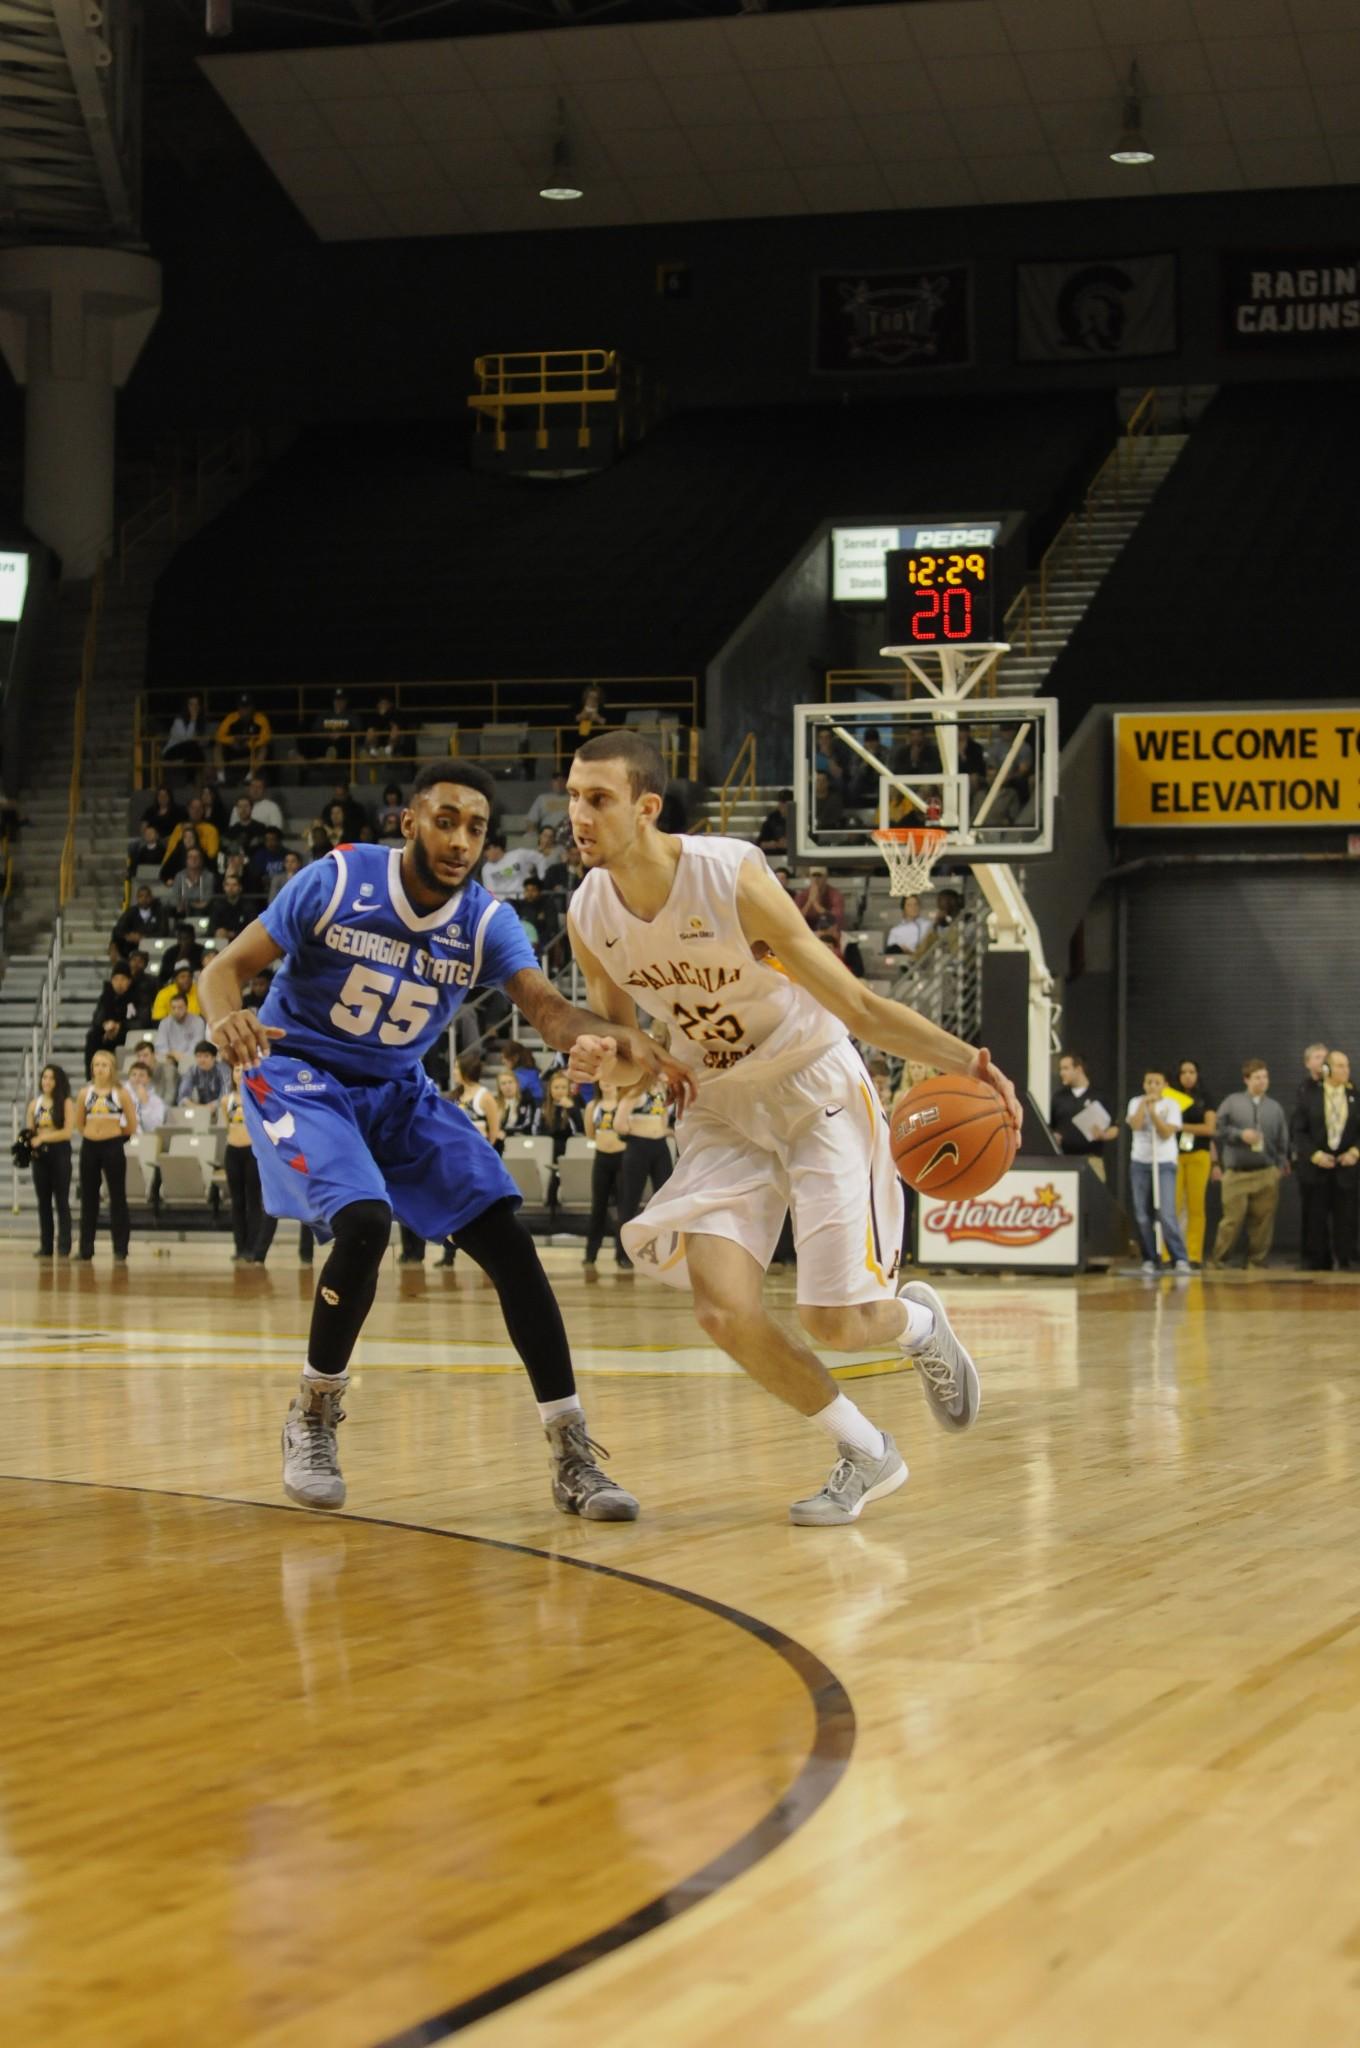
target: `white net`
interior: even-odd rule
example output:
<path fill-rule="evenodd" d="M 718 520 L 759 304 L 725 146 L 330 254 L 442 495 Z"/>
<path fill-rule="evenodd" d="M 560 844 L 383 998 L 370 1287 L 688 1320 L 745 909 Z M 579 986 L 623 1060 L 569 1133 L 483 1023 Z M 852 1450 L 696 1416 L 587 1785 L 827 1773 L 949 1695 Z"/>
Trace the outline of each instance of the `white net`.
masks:
<path fill-rule="evenodd" d="M 929 886 L 932 872 L 949 836 L 943 829 L 920 827 L 876 832 L 872 835 L 887 866 L 892 893 L 897 896 L 922 894 Z"/>

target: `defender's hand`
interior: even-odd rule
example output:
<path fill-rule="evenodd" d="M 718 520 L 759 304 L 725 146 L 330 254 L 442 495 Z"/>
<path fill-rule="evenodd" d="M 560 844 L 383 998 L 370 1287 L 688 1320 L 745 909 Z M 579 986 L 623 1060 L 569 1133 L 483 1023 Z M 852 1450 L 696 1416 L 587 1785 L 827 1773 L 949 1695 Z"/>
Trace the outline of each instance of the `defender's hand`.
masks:
<path fill-rule="evenodd" d="M 205 1023 L 204 1034 L 230 1066 L 250 1067 L 269 1056 L 273 1041 L 286 1035 L 282 1029 L 261 1024 L 255 1012 L 243 1008 L 229 1013 L 214 1024 Z"/>
<path fill-rule="evenodd" d="M 1013 1084 L 993 1063 L 989 1051 L 985 1048 L 980 1048 L 968 1070 L 970 1075 L 990 1085 L 999 1095 L 1015 1130 L 1019 1132 L 1022 1127 L 1022 1111 Z"/>
<path fill-rule="evenodd" d="M 615 1038 L 583 1034 L 574 1041 L 569 1053 L 567 1072 L 570 1079 L 578 1085 L 583 1083 L 607 1085 L 617 1064 L 618 1046 Z"/>

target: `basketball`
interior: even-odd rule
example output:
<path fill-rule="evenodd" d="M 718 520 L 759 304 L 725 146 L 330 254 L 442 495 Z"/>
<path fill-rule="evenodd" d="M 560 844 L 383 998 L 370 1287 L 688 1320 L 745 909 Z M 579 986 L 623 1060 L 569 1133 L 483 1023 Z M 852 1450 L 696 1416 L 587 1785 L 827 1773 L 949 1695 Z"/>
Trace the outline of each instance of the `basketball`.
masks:
<path fill-rule="evenodd" d="M 984 1194 L 1013 1163 L 1019 1140 L 996 1091 L 986 1082 L 964 1075 L 948 1075 L 922 1081 L 909 1090 L 892 1115 L 890 1140 L 894 1161 L 903 1179 L 920 1194 L 968 1197 Z"/>

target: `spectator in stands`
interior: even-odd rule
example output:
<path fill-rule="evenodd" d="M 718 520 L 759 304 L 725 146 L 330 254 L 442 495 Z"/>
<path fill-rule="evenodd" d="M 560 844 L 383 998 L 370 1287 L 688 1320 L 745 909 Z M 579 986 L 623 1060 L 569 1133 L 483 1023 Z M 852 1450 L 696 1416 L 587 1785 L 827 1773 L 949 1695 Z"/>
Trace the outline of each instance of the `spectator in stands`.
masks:
<path fill-rule="evenodd" d="M 265 827 L 254 818 L 252 799 L 244 794 L 234 805 L 224 837 L 224 842 L 230 850 L 240 852 L 248 858 L 258 845 L 263 843 Z"/>
<path fill-rule="evenodd" d="M 156 989 L 149 972 L 148 954 L 139 946 L 135 946 L 128 956 L 128 968 L 131 979 L 128 993 L 129 1013 L 129 1030 L 149 1028 Z"/>
<path fill-rule="evenodd" d="M 564 963 L 565 953 L 561 917 L 552 895 L 546 892 L 543 883 L 535 875 L 525 875 L 520 905 L 522 917 L 535 928 L 537 948 L 546 971 L 551 972 Z"/>
<path fill-rule="evenodd" d="M 195 793 L 202 808 L 203 821 L 215 827 L 220 834 L 225 831 L 229 815 L 229 808 L 220 786 L 213 779 L 205 779 Z"/>
<path fill-rule="evenodd" d="M 815 865 L 810 868 L 808 886 L 794 897 L 795 904 L 811 928 L 817 930 L 819 919 L 830 917 L 838 934 L 844 929 L 846 920 L 843 894 L 829 883 L 827 866 Z"/>
<path fill-rule="evenodd" d="M 881 780 L 876 770 L 847 747 L 845 780 L 847 801 L 854 803 L 869 803 L 876 807 Z M 855 735 L 867 752 L 886 769 L 889 765 L 887 753 L 881 740 L 879 728 L 871 727 Z"/>
<path fill-rule="evenodd" d="M 263 969 L 252 977 L 243 994 L 241 1007 L 258 1011 L 268 993 L 273 981 L 273 972 L 269 969 Z"/>
<path fill-rule="evenodd" d="M 214 736 L 220 767 L 229 779 L 246 779 L 261 773 L 272 735 L 272 725 L 266 714 L 256 709 L 250 692 L 246 691 L 239 696 L 236 708 L 222 719 Z"/>
<path fill-rule="evenodd" d="M 275 877 L 285 875 L 286 852 L 281 833 L 277 827 L 271 825 L 265 828 L 262 840 L 251 852 L 246 863 L 244 881 L 246 893 L 252 898 L 268 900 L 270 896 L 270 886 Z"/>
<path fill-rule="evenodd" d="M 344 804 L 337 801 L 327 805 L 313 828 L 314 835 L 319 828 L 325 834 L 328 850 L 342 844 L 352 843 L 354 836 L 347 823 Z"/>
<path fill-rule="evenodd" d="M 369 821 L 367 809 L 351 789 L 347 781 L 341 780 L 333 785 L 328 805 L 341 804 L 344 815 L 343 819 L 346 837 L 353 840 L 359 839 L 365 826 Z"/>
<path fill-rule="evenodd" d="M 220 893 L 213 898 L 208 910 L 209 927 L 219 946 L 225 936 L 228 941 L 238 935 L 253 918 L 253 911 L 246 899 L 240 875 L 230 874 L 224 879 Z"/>
<path fill-rule="evenodd" d="M 937 894 L 936 909 L 931 920 L 931 930 L 933 935 L 945 930 L 956 921 L 963 908 L 963 897 L 957 890 L 942 889 Z"/>
<path fill-rule="evenodd" d="M 530 826 L 539 836 L 540 846 L 544 827 L 550 827 L 555 841 L 560 841 L 561 829 L 568 820 L 568 801 L 565 776 L 560 770 L 552 775 L 550 789 L 537 795 L 527 813 Z"/>
<path fill-rule="evenodd" d="M 166 843 L 159 835 L 155 826 L 148 821 L 143 821 L 136 839 L 130 842 L 126 870 L 129 881 L 135 883 L 140 872 L 149 871 L 159 878 L 159 873 L 166 856 Z"/>
<path fill-rule="evenodd" d="M 1242 1063 L 1244 1089 L 1227 1097 L 1218 1107 L 1214 1146 L 1220 1164 L 1211 1169 L 1211 1178 L 1221 1179 L 1223 1209 L 1210 1263 L 1220 1269 L 1232 1251 L 1245 1221 L 1247 1232 L 1247 1266 L 1258 1268 L 1266 1266 L 1272 1245 L 1281 1176 L 1289 1171 L 1290 1133 L 1284 1109 L 1268 1095 L 1269 1073 L 1265 1061 L 1252 1057 Z"/>
<path fill-rule="evenodd" d="M 155 1066 L 151 1059 L 139 1057 L 132 1062 L 127 1075 L 127 1086 L 137 1108 L 138 1129 L 149 1134 L 160 1129 L 166 1121 L 167 1105 L 155 1086 Z"/>
<path fill-rule="evenodd" d="M 1102 1181 L 1106 1179 L 1106 1166 L 1103 1153 L 1105 1145 L 1118 1141 L 1120 1128 L 1111 1121 L 1108 1107 L 1090 1081 L 1085 1056 L 1069 1049 L 1059 1059 L 1059 1086 L 1051 1097 L 1049 1125 L 1063 1155 L 1084 1159 Z"/>
<path fill-rule="evenodd" d="M 284 852 L 281 870 L 271 875 L 268 886 L 267 901 L 272 902 L 282 888 L 293 875 L 299 872 L 304 864 L 303 857 L 297 851 L 290 849 Z"/>
<path fill-rule="evenodd" d="M 1190 1267 L 1176 1217 L 1175 1188 L 1181 1118 L 1180 1106 L 1166 1094 L 1165 1076 L 1155 1069 L 1144 1074 L 1142 1093 L 1130 1099 L 1126 1119 L 1133 1133 L 1130 1166 L 1131 1187 L 1136 1226 L 1143 1253 L 1142 1272 L 1155 1275 L 1161 1263 L 1155 1225 L 1160 1220 L 1162 1239 L 1178 1273 L 1189 1273 Z"/>
<path fill-rule="evenodd" d="M 793 791 L 787 788 L 780 791 L 773 808 L 766 816 L 757 835 L 757 847 L 768 856 L 788 854 L 792 819 Z"/>
<path fill-rule="evenodd" d="M 135 1005 L 130 996 L 132 977 L 130 966 L 124 959 L 114 964 L 96 1003 L 85 1043 L 85 1061 L 87 1068 L 95 1051 L 102 1049 L 114 1051 L 124 1043 L 130 1026 L 135 1020 Z"/>
<path fill-rule="evenodd" d="M 175 799 L 169 786 L 163 783 L 155 789 L 152 801 L 143 813 L 143 821 L 153 824 L 161 838 L 168 843 L 170 835 L 183 820 L 184 811 Z"/>
<path fill-rule="evenodd" d="M 536 873 L 540 879 L 544 878 L 549 870 L 556 865 L 560 857 L 560 849 L 552 825 L 545 825 L 539 829 L 535 851 Z"/>
<path fill-rule="evenodd" d="M 168 882 L 178 873 L 183 862 L 183 853 L 192 842 L 199 846 L 209 864 L 216 864 L 221 850 L 222 836 L 218 828 L 205 817 L 202 799 L 195 797 L 188 802 L 185 820 L 173 830 L 166 844 L 166 855 L 162 870 L 163 879 Z"/>
<path fill-rule="evenodd" d="M 198 939 L 195 925 L 188 921 L 181 921 L 175 926 L 174 943 L 165 949 L 160 965 L 158 983 L 162 987 L 173 980 L 178 969 L 187 964 L 196 977 L 204 963 L 204 950 Z"/>
<path fill-rule="evenodd" d="M 535 1133 L 552 1137 L 554 1164 L 560 1159 L 571 1136 L 584 1134 L 584 1113 L 574 1085 L 564 1068 L 550 1074 L 546 1098 L 536 1112 Z"/>
<path fill-rule="evenodd" d="M 205 716 L 204 701 L 201 695 L 191 693 L 186 698 L 184 708 L 172 721 L 167 741 L 162 751 L 162 758 L 201 766 L 205 764 L 213 735 L 210 721 Z"/>
<path fill-rule="evenodd" d="M 72 1139 L 75 1128 L 75 1107 L 65 1069 L 49 1063 L 40 1074 L 38 1094 L 28 1104 L 25 1124 L 32 1145 L 31 1168 L 39 1216 L 40 1245 L 36 1256 L 40 1258 L 69 1257 L 73 1246 L 69 1194 L 72 1166 Z"/>
<path fill-rule="evenodd" d="M 110 1225 L 115 1261 L 125 1264 L 129 1246 L 130 1220 L 126 1198 L 126 1141 L 136 1130 L 136 1105 L 129 1091 L 118 1083 L 115 1054 L 105 1049 L 92 1055 L 89 1084 L 78 1093 L 76 1104 L 76 1126 L 82 1138 L 79 1166 L 80 1196 L 80 1260 L 93 1259 L 102 1181 L 108 1185 Z"/>
<path fill-rule="evenodd" d="M 192 1104 L 207 1105 L 215 1103 L 227 1092 L 230 1084 L 228 1071 L 219 1059 L 212 1042 L 201 1038 L 195 1045 L 191 1064 L 181 1078 L 177 1096 L 178 1105 Z"/>
<path fill-rule="evenodd" d="M 929 925 L 922 916 L 919 896 L 909 895 L 901 899 L 902 918 L 889 931 L 884 947 L 885 955 L 904 955 L 912 958 L 921 950 L 929 931 Z"/>
<path fill-rule="evenodd" d="M 350 761 L 350 742 L 357 734 L 357 721 L 345 689 L 338 686 L 333 692 L 329 706 L 313 719 L 312 730 L 316 737 L 310 757 Z"/>
<path fill-rule="evenodd" d="M 816 729 L 814 745 L 814 773 L 826 776 L 829 785 L 840 791 L 846 779 L 845 751 L 831 726 L 827 725 Z"/>
<path fill-rule="evenodd" d="M 371 760 L 392 758 L 399 750 L 402 737 L 401 728 L 397 717 L 394 696 L 385 690 L 380 695 L 376 705 L 368 720 L 363 740 L 365 754 Z"/>
<path fill-rule="evenodd" d="M 318 819 L 309 829 L 308 840 L 308 854 L 310 862 L 326 858 L 333 849 L 333 844 L 326 826 Z"/>
<path fill-rule="evenodd" d="M 814 803 L 813 818 L 816 831 L 835 830 L 844 826 L 846 817 L 844 800 L 839 788 L 834 785 L 826 771 L 818 769 L 814 779 Z"/>
<path fill-rule="evenodd" d="M 113 930 L 112 939 L 122 957 L 136 940 L 165 936 L 169 929 L 169 917 L 166 908 L 155 896 L 150 883 L 142 882 L 137 885 L 133 904 L 122 913 Z"/>
<path fill-rule="evenodd" d="M 1304 1074 L 1297 1087 L 1291 1118 L 1291 1137 L 1297 1139 L 1299 1113 L 1307 1107 L 1313 1092 L 1326 1078 L 1328 1049 L 1324 1042 L 1316 1041 L 1305 1047 L 1303 1058 Z M 1312 1211 L 1318 1186 L 1317 1173 L 1306 1174 L 1301 1171 L 1297 1175 L 1299 1192 L 1301 1265 L 1307 1270 L 1310 1256 L 1309 1249 L 1315 1234 Z M 1303 1162 L 1296 1148 L 1293 1163 L 1297 1169 Z"/>
<path fill-rule="evenodd" d="M 584 740 L 605 729 L 608 724 L 602 688 L 595 683 L 584 687 L 580 703 L 575 714 L 575 722 L 579 738 Z"/>
<path fill-rule="evenodd" d="M 535 1126 L 539 1105 L 521 1088 L 518 1070 L 510 1066 L 504 1066 L 497 1077 L 496 1092 L 500 1118 L 501 1145 L 497 1148 L 502 1151 L 505 1137 L 531 1134 Z"/>
<path fill-rule="evenodd" d="M 516 1072 L 521 1090 L 535 1105 L 541 1104 L 543 1099 L 543 1081 L 532 1054 L 527 1047 L 512 1038 L 506 1045 L 502 1056 L 505 1065 Z"/>
<path fill-rule="evenodd" d="M 262 777 L 256 776 L 250 780 L 247 791 L 251 801 L 253 821 L 266 830 L 274 826 L 282 835 L 284 828 L 284 815 L 279 805 L 267 792 L 267 785 Z"/>
<path fill-rule="evenodd" d="M 932 730 L 922 725 L 912 727 L 893 749 L 891 757 L 891 766 L 894 772 L 908 779 L 939 774 L 942 769 L 941 757 Z M 928 788 L 920 788 L 915 793 L 924 800 L 928 800 L 931 792 Z M 920 814 L 913 809 L 913 815 L 918 818 Z"/>
<path fill-rule="evenodd" d="M 401 827 L 402 806 L 389 806 L 380 811 L 377 827 L 377 838 L 379 843 L 390 846 L 401 847 L 404 843 Z"/>
<path fill-rule="evenodd" d="M 191 1062 L 196 1045 L 201 1041 L 203 1027 L 201 1018 L 191 1013 L 187 996 L 177 986 L 171 993 L 168 1011 L 160 1021 L 155 1035 L 154 1048 L 161 1070 L 161 1092 L 169 1098 L 177 1095 L 179 1078 Z"/>
<path fill-rule="evenodd" d="M 500 900 L 518 903 L 521 897 L 524 879 L 528 873 L 540 877 L 539 857 L 536 852 L 521 847 L 507 851 L 503 834 L 498 827 L 490 831 L 485 839 L 481 878 L 485 887 Z"/>
<path fill-rule="evenodd" d="M 174 964 L 171 981 L 159 990 L 152 1007 L 152 1021 L 159 1023 L 172 1013 L 176 996 L 182 997 L 190 1014 L 195 1017 L 201 1016 L 193 968 L 186 958 L 178 958 Z"/>
<path fill-rule="evenodd" d="M 1300 1186 L 1310 1185 L 1311 1199 L 1308 1208 L 1309 1236 L 1303 1246 L 1305 1268 L 1315 1271 L 1352 1270 L 1360 1259 L 1356 1233 L 1360 1218 L 1360 1101 L 1351 1083 L 1349 1056 L 1338 1049 L 1327 1053 L 1322 1076 L 1303 1083 L 1290 1125 Z"/>
<path fill-rule="evenodd" d="M 1186 1100 L 1180 1103 L 1182 1120 L 1177 1167 L 1176 1201 L 1178 1222 L 1184 1216 L 1183 1233 L 1190 1265 L 1195 1269 L 1202 1267 L 1206 1220 L 1206 1197 L 1212 1163 L 1211 1152 L 1217 1116 L 1201 1083 L 1198 1062 L 1186 1059 L 1179 1062 L 1175 1087 Z"/>
<path fill-rule="evenodd" d="M 194 847 L 186 851 L 184 868 L 175 878 L 169 892 L 169 902 L 175 912 L 189 910 L 206 914 L 216 890 L 217 875 L 207 866 L 202 851 Z"/>

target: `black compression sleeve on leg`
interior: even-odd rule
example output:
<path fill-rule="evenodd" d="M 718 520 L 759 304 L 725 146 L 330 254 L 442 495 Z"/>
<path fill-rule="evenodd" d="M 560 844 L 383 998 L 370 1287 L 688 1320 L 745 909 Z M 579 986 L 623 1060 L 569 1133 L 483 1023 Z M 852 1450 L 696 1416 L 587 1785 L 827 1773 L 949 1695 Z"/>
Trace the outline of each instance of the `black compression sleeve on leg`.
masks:
<path fill-rule="evenodd" d="M 509 1338 L 525 1366 L 539 1403 L 566 1399 L 575 1393 L 575 1380 L 567 1337 L 559 1308 L 529 1231 L 517 1220 L 514 1203 L 502 1199 L 456 1233 L 453 1241 L 474 1259 L 496 1286 Z"/>
<path fill-rule="evenodd" d="M 381 1265 L 390 1237 L 391 1212 L 387 1204 L 373 1199 L 351 1203 L 330 1220 L 334 1240 L 315 1292 L 308 1348 L 308 1362 L 315 1372 L 338 1375 L 345 1372 L 362 1325 L 373 1302 Z"/>

